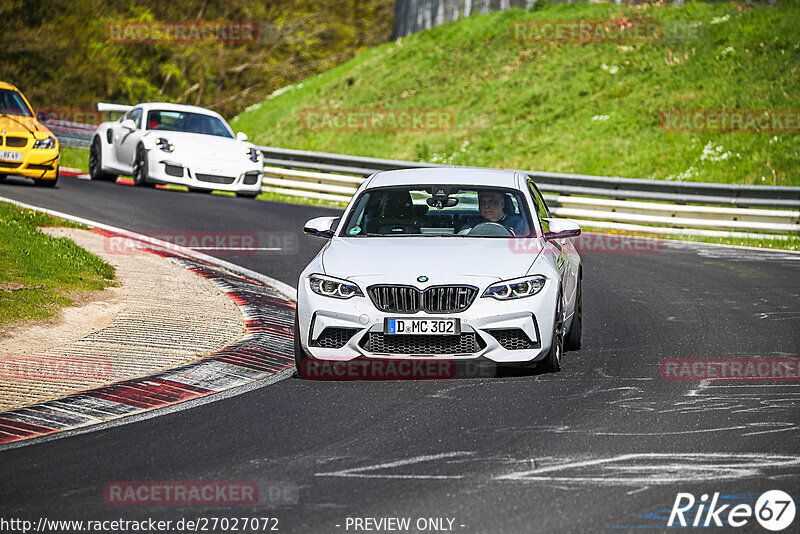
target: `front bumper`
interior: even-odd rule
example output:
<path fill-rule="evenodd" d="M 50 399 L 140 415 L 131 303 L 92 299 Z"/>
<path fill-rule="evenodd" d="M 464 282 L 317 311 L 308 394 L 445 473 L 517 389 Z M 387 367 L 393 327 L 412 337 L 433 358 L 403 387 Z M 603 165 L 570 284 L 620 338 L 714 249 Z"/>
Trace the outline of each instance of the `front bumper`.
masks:
<path fill-rule="evenodd" d="M 487 286 L 481 287 L 478 296 L 468 309 L 460 313 L 434 314 L 419 312 L 412 314 L 385 313 L 377 309 L 368 296 L 340 300 L 312 293 L 305 276 L 298 292 L 298 314 L 301 344 L 308 355 L 319 360 L 346 361 L 358 358 L 402 359 L 427 358 L 445 358 L 457 360 L 490 360 L 496 363 L 533 363 L 545 357 L 551 346 L 555 311 L 556 287 L 549 279 L 541 292 L 531 297 L 507 301 L 480 297 Z M 423 341 L 421 336 L 407 335 L 383 335 L 385 318 L 460 318 L 462 335 L 474 335 L 475 342 L 471 349 L 468 342 L 460 343 L 452 336 L 429 336 L 428 341 Z M 333 348 L 319 346 L 321 340 L 329 341 L 331 331 L 339 334 L 339 340 L 348 339 L 343 345 Z M 524 343 L 509 343 L 509 337 L 503 332 L 514 332 Z M 524 333 L 524 337 L 518 335 L 520 330 Z"/>
<path fill-rule="evenodd" d="M 0 174 L 18 175 L 36 179 L 53 180 L 57 179 L 57 175 L 59 163 L 59 150 L 58 145 L 54 148 L 50 149 L 38 149 L 26 148 L 22 150 L 23 154 L 23 162 L 4 161 L 0 161 Z M 4 150 L 19 151 L 19 149 L 11 148 L 0 148 L 0 150 Z"/>
<path fill-rule="evenodd" d="M 150 180 L 155 183 L 181 185 L 196 189 L 214 190 L 236 192 L 261 192 L 262 168 L 260 163 L 251 165 L 243 164 L 227 164 L 216 161 L 193 161 L 190 165 L 158 150 L 153 150 L 148 153 L 148 172 Z"/>

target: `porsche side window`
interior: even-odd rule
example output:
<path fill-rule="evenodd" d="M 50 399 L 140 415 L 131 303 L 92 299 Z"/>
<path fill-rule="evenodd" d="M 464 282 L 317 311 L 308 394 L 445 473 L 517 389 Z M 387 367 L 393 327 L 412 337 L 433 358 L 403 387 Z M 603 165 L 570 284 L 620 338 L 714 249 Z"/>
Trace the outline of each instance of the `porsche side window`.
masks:
<path fill-rule="evenodd" d="M 142 108 L 135 108 L 130 111 L 130 116 L 126 117 L 134 121 L 137 129 L 141 129 L 142 112 Z"/>

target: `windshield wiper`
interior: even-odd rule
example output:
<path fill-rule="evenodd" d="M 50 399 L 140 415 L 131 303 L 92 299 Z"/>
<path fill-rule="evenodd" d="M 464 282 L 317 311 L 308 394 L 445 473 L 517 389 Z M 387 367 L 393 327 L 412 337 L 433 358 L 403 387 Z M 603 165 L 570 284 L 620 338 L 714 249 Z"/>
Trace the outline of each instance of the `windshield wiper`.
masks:
<path fill-rule="evenodd" d="M 5 113 L 1 112 L 0 113 L 0 117 L 2 117 L 10 119 L 18 123 L 19 124 L 28 131 L 35 140 L 36 136 L 35 133 L 25 124 L 14 117 Z"/>

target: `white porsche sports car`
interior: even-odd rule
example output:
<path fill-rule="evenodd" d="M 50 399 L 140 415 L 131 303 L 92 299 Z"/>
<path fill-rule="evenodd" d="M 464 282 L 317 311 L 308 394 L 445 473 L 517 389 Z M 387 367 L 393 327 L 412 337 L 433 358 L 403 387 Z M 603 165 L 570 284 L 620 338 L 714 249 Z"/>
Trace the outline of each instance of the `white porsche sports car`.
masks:
<path fill-rule="evenodd" d="M 243 133 L 234 134 L 227 122 L 217 113 L 200 107 L 162 103 L 146 103 L 135 106 L 124 106 L 100 103 L 97 107 L 101 111 L 124 111 L 123 115 L 117 121 L 101 123 L 91 142 L 89 165 L 92 180 L 114 180 L 118 174 L 131 176 L 136 185 L 174 184 L 187 186 L 190 190 L 206 192 L 219 190 L 235 192 L 238 196 L 255 197 L 261 192 L 262 169 L 261 154 Z"/>
<path fill-rule="evenodd" d="M 327 362 L 422 360 L 471 361 L 541 367 L 552 372 L 560 370 L 563 351 L 579 349 L 582 329 L 581 260 L 569 238 L 580 235 L 580 227 L 573 221 L 552 218 L 539 190 L 528 176 L 511 171 L 453 168 L 392 170 L 371 175 L 358 189 L 341 218 L 321 217 L 307 222 L 304 232 L 330 239 L 301 274 L 298 286 L 295 344 L 295 359 L 300 376 L 311 376 L 309 365 Z"/>

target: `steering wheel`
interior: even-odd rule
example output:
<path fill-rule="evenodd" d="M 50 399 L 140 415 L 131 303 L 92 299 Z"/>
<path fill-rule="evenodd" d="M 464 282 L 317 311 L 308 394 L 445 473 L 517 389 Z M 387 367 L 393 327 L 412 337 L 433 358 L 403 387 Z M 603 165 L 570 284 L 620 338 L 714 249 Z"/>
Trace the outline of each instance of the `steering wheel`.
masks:
<path fill-rule="evenodd" d="M 507 237 L 513 235 L 511 231 L 502 224 L 495 222 L 483 222 L 478 224 L 468 231 L 465 235 L 472 236 L 476 236 L 481 237 L 486 236 L 491 237 L 500 236 Z"/>

